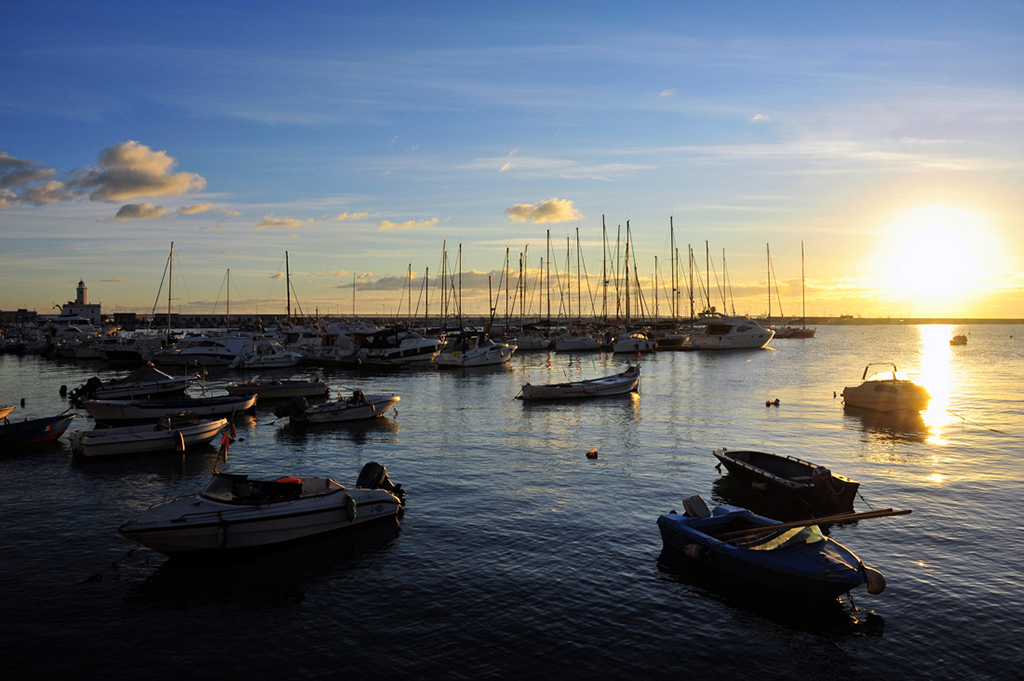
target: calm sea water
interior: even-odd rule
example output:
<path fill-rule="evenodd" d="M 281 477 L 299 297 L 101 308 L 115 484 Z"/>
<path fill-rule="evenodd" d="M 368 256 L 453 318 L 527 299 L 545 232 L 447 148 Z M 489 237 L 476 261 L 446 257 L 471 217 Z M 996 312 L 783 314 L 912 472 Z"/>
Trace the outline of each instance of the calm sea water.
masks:
<path fill-rule="evenodd" d="M 124 673 L 152 678 L 561 678 L 588 678 L 1020 679 L 1024 487 L 1021 440 L 1024 429 L 1024 327 L 982 326 L 824 326 L 814 340 L 773 341 L 772 350 L 728 353 L 662 353 L 642 358 L 641 394 L 575 404 L 526 404 L 513 399 L 522 383 L 586 378 L 619 371 L 636 358 L 605 355 L 517 354 L 508 369 L 467 371 L 415 370 L 388 373 L 296 371 L 295 375 L 320 375 L 334 388 L 400 393 L 397 416 L 361 426 L 294 431 L 265 407 L 239 421 L 228 470 L 256 475 L 322 474 L 351 485 L 364 462 L 377 460 L 409 491 L 402 521 L 229 562 L 178 563 L 126 541 L 115 532 L 120 523 L 156 502 L 199 491 L 217 462 L 216 449 L 85 464 L 72 459 L 65 444 L 0 456 L 0 651 L 4 678 Z M 712 448 L 756 448 L 801 456 L 862 482 L 858 509 L 895 507 L 913 514 L 834 528 L 831 535 L 885 574 L 889 588 L 877 597 L 858 589 L 854 602 L 814 607 L 760 595 L 691 569 L 663 550 L 655 519 L 694 493 L 716 503 L 749 500 L 715 469 Z M 14 417 L 50 415 L 67 408 L 58 387 L 128 373 L 105 365 L 0 357 L 0 403 L 27 402 Z M 933 391 L 932 407 L 920 418 L 893 422 L 846 414 L 834 393 L 858 382 L 865 364 L 890 360 Z M 208 391 L 245 374 L 210 373 Z M 969 345 L 949 347 L 953 333 L 969 333 Z M 89 417 L 76 420 L 73 429 L 91 427 Z"/>

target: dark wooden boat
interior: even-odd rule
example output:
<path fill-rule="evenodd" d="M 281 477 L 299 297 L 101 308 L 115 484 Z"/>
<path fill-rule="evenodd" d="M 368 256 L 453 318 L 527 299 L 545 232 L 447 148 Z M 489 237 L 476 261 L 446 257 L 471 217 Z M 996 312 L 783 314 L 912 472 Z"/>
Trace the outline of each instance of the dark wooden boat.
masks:
<path fill-rule="evenodd" d="M 46 442 L 58 439 L 66 430 L 77 414 L 61 414 L 56 416 L 12 422 L 5 418 L 0 421 L 0 449 Z"/>
<path fill-rule="evenodd" d="M 833 473 L 827 468 L 792 456 L 783 456 L 771 453 L 746 450 L 728 450 L 724 448 L 712 452 L 732 475 L 752 488 L 774 498 L 816 515 L 820 515 L 852 510 L 860 483 Z"/>

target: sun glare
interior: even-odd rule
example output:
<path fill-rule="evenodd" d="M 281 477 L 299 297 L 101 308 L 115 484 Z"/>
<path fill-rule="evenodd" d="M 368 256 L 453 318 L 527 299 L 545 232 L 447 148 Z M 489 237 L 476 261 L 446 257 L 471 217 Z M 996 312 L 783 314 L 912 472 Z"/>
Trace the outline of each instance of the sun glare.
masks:
<path fill-rule="evenodd" d="M 977 247 L 979 235 L 988 229 L 983 215 L 970 210 L 942 205 L 930 205 L 911 209 L 894 217 L 886 226 L 881 262 L 883 275 L 894 292 L 901 293 L 923 302 L 953 301 L 970 286 L 979 273 L 980 261 Z"/>

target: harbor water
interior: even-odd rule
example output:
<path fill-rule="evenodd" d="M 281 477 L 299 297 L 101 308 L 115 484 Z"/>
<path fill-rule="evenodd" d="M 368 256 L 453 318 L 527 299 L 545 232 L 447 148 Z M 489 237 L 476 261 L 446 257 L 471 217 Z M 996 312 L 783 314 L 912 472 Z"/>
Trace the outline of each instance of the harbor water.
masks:
<path fill-rule="evenodd" d="M 379 461 L 408 492 L 401 520 L 230 560 L 176 561 L 126 541 L 115 531 L 122 522 L 156 503 L 200 491 L 219 462 L 217 447 L 99 462 L 73 460 L 64 438 L 52 447 L 4 451 L 0 458 L 0 649 L 4 679 L 129 675 L 143 678 L 578 679 L 1017 679 L 1024 675 L 1021 612 L 1024 601 L 1024 462 L 1024 328 L 1004 325 L 928 326 L 823 326 L 813 340 L 773 340 L 770 349 L 721 353 L 658 353 L 647 355 L 521 353 L 500 369 L 446 370 L 430 367 L 391 371 L 299 369 L 267 373 L 280 378 L 319 376 L 335 391 L 400 394 L 394 415 L 359 424 L 295 429 L 265 405 L 236 420 L 237 439 L 220 469 L 257 476 L 326 475 L 351 486 L 365 462 Z M 795 454 L 862 483 L 856 509 L 912 509 L 912 514 L 832 527 L 831 535 L 885 575 L 889 587 L 874 597 L 861 588 L 836 603 L 814 604 L 764 593 L 697 570 L 663 546 L 655 520 L 695 493 L 715 503 L 761 502 L 716 469 L 712 450 L 723 446 Z M 102 363 L 0 356 L 0 404 L 20 404 L 10 419 L 57 414 L 69 406 L 58 389 L 129 373 Z M 869 362 L 891 362 L 932 391 L 931 407 L 919 416 L 889 420 L 845 411 L 837 392 L 857 383 Z M 614 373 L 639 360 L 643 373 L 639 394 L 577 402 L 529 403 L 514 399 L 522 384 L 584 379 Z M 210 394 L 248 374 L 224 369 L 207 373 L 204 388 Z M 950 336 L 963 333 L 969 344 L 950 347 Z M 85 411 L 72 430 L 93 427 Z"/>

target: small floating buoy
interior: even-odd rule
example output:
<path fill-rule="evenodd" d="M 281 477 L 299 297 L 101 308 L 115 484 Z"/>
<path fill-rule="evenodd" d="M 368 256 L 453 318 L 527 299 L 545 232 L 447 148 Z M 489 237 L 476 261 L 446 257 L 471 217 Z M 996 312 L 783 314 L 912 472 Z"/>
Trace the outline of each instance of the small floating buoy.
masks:
<path fill-rule="evenodd" d="M 59 393 L 61 397 L 65 397 L 67 394 L 67 386 L 65 385 L 61 385 L 60 388 Z"/>
<path fill-rule="evenodd" d="M 765 406 L 768 407 L 770 407 L 772 403 L 771 402 L 770 400 L 766 400 L 765 402 Z"/>
<path fill-rule="evenodd" d="M 591 459 L 597 459 L 598 457 L 598 451 L 595 447 L 586 453 L 586 458 Z"/>
<path fill-rule="evenodd" d="M 833 391 L 833 398 L 835 399 L 837 396 L 837 392 L 835 391 Z"/>
<path fill-rule="evenodd" d="M 886 581 L 881 572 L 876 569 L 864 565 L 863 569 L 867 584 L 867 589 L 870 594 L 875 595 L 882 593 L 886 587 Z"/>
<path fill-rule="evenodd" d="M 777 397 L 772 404 L 775 406 L 779 406 L 780 405 L 780 401 Z"/>
<path fill-rule="evenodd" d="M 20 402 L 20 406 L 23 407 L 25 406 L 25 398 L 21 398 Z"/>

